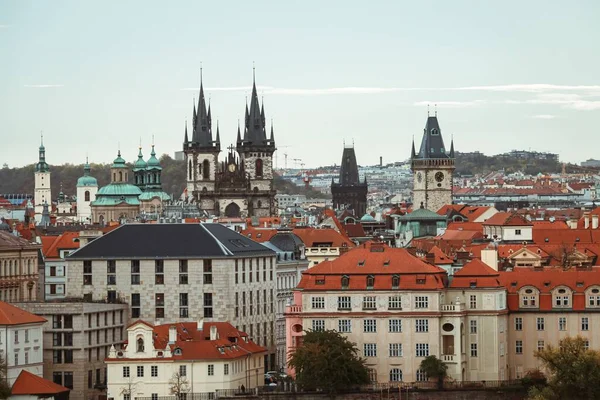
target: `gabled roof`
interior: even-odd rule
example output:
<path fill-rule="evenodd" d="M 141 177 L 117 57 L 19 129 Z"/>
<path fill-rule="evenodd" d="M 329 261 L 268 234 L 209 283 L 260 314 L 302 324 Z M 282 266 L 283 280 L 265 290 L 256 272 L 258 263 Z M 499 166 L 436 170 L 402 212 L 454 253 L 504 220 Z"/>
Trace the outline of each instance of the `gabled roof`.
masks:
<path fill-rule="evenodd" d="M 420 149 L 414 158 L 423 159 L 447 159 L 451 157 L 446 150 L 442 136 L 437 116 L 428 116 L 421 143 Z"/>
<path fill-rule="evenodd" d="M 33 374 L 26 370 L 22 370 L 12 386 L 11 393 L 13 395 L 31 395 L 38 396 L 59 394 L 61 393 L 68 392 L 70 389 Z"/>
<path fill-rule="evenodd" d="M 258 243 L 220 224 L 125 224 L 95 240 L 71 254 L 67 259 L 108 259 L 201 258 L 224 258 L 244 256 L 274 256 L 274 252 Z"/>
<path fill-rule="evenodd" d="M 46 322 L 46 319 L 19 308 L 11 304 L 1 301 L 0 302 L 0 326 L 11 325 L 18 325 L 38 323 L 42 323 Z"/>
<path fill-rule="evenodd" d="M 450 287 L 453 288 L 497 288 L 502 286 L 499 279 L 499 272 L 489 266 L 478 259 L 473 259 L 460 269 L 459 271 L 455 272 Z"/>
<path fill-rule="evenodd" d="M 483 222 L 483 225 L 494 226 L 532 226 L 533 224 L 520 215 L 516 213 L 503 212 L 499 212 L 487 220 Z"/>
<path fill-rule="evenodd" d="M 79 232 L 65 232 L 58 236 L 41 236 L 42 244 L 42 249 L 45 259 L 60 259 L 60 250 L 65 250 L 67 249 L 72 250 L 80 248 L 79 242 L 74 240 L 79 238 Z"/>
<path fill-rule="evenodd" d="M 438 246 L 434 246 L 429 252 L 429 254 L 432 254 L 434 258 L 433 257 L 433 262 L 435 265 L 446 264 L 452 264 L 453 260 L 444 253 Z"/>

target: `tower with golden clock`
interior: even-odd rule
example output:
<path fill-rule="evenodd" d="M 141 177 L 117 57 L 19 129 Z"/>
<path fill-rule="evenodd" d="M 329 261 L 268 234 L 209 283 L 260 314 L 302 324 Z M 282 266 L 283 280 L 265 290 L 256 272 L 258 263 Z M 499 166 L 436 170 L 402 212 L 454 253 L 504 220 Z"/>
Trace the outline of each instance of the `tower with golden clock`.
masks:
<path fill-rule="evenodd" d="M 436 212 L 446 204 L 452 204 L 453 182 L 453 175 L 455 167 L 454 145 L 452 140 L 449 151 L 445 147 L 436 112 L 436 115 L 428 117 L 423 134 L 421 145 L 418 152 L 415 151 L 414 140 L 412 145 L 411 166 L 413 173 L 413 209 L 424 208 Z"/>

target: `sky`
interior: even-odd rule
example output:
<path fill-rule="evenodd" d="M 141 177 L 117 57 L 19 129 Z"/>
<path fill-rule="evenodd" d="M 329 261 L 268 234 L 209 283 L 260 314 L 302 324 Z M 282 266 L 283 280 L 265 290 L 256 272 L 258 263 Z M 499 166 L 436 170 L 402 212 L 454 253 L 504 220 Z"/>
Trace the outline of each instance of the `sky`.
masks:
<path fill-rule="evenodd" d="M 238 121 L 243 120 L 246 99 L 251 92 L 253 64 L 269 127 L 273 123 L 277 148 L 276 166 L 283 167 L 286 153 L 289 167 L 303 163 L 310 167 L 340 163 L 344 144 L 354 143 L 359 165 L 407 160 L 414 137 L 418 148 L 429 109 L 436 110 L 445 142 L 453 138 L 457 152 L 479 151 L 491 155 L 517 149 L 558 153 L 562 161 L 575 162 L 600 157 L 600 50 L 600 4 L 597 0 L 488 2 L 475 0 L 431 1 L 290 1 L 76 1 L 0 0 L 0 163 L 14 167 L 35 163 L 42 130 L 48 164 L 83 163 L 87 154 L 91 163 L 111 163 L 120 147 L 126 161 L 135 161 L 140 143 L 147 158 L 153 141 L 159 154 L 181 151 L 186 119 L 191 123 L 193 100 L 197 99 L 202 65 L 204 87 L 212 105 L 213 126 L 218 119 L 223 149 L 235 142 Z"/>

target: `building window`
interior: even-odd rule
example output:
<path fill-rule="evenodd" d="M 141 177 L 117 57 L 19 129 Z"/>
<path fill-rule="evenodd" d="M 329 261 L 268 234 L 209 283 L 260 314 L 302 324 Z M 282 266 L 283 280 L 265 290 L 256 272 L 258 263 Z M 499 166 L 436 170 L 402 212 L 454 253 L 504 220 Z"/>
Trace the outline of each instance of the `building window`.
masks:
<path fill-rule="evenodd" d="M 521 235 L 521 229 L 515 229 L 515 235 Z"/>
<path fill-rule="evenodd" d="M 470 295 L 470 299 L 469 306 L 470 304 L 470 309 L 476 309 L 477 307 L 477 296 L 475 295 Z"/>
<path fill-rule="evenodd" d="M 62 334 L 60 333 L 53 333 L 53 346 L 58 347 L 62 346 Z"/>
<path fill-rule="evenodd" d="M 116 261 L 114 260 L 108 260 L 107 263 L 107 285 L 116 285 Z"/>
<path fill-rule="evenodd" d="M 64 328 L 67 329 L 72 329 L 73 327 L 73 316 L 71 315 L 65 315 L 63 316 L 64 322 Z"/>
<path fill-rule="evenodd" d="M 520 295 L 521 301 L 520 303 L 522 308 L 536 308 L 538 301 L 537 303 L 538 294 L 535 290 L 531 288 L 527 288 L 527 289 L 522 290 Z"/>
<path fill-rule="evenodd" d="M 188 318 L 189 314 L 188 309 L 188 294 L 186 293 L 180 293 L 179 296 L 179 310 L 180 318 Z"/>
<path fill-rule="evenodd" d="M 588 331 L 589 329 L 589 321 L 588 317 L 582 317 L 581 320 L 581 330 L 584 331 Z"/>
<path fill-rule="evenodd" d="M 156 318 L 164 318 L 164 294 L 162 293 L 155 293 L 155 314 Z"/>
<path fill-rule="evenodd" d="M 364 320 L 363 321 L 363 329 L 364 333 L 376 333 L 377 331 L 377 327 L 376 320 L 374 319 L 366 319 Z"/>
<path fill-rule="evenodd" d="M 416 357 L 425 357 L 429 356 L 429 344 L 419 343 L 417 343 L 415 347 L 415 351 Z"/>
<path fill-rule="evenodd" d="M 341 279 L 341 286 L 342 290 L 344 290 L 348 289 L 349 285 L 349 280 L 350 280 L 348 276 L 343 276 Z"/>
<path fill-rule="evenodd" d="M 14 332 L 14 342 L 15 344 L 19 344 L 19 332 L 20 331 L 16 330 Z"/>
<path fill-rule="evenodd" d="M 73 350 L 64 350 L 64 362 L 68 364 L 69 364 L 73 363 Z"/>
<path fill-rule="evenodd" d="M 213 316 L 213 297 L 212 293 L 204 293 L 203 297 L 204 311 L 204 317 L 207 318 L 212 318 Z"/>
<path fill-rule="evenodd" d="M 208 367 L 208 376 L 214 376 L 214 366 L 213 364 L 209 364 Z"/>
<path fill-rule="evenodd" d="M 338 331 L 342 333 L 350 333 L 351 331 L 351 320 L 349 319 L 343 319 L 338 321 Z"/>
<path fill-rule="evenodd" d="M 212 260 L 203 260 L 203 283 L 206 284 L 212 284 Z M 258 273 L 258 269 L 257 270 L 257 274 L 259 274 Z M 259 276 L 257 275 L 257 280 Z M 187 274 L 187 269 L 186 272 Z"/>
<path fill-rule="evenodd" d="M 187 374 L 187 370 L 186 365 L 180 365 L 179 370 L 179 374 L 181 377 L 185 377 Z"/>
<path fill-rule="evenodd" d="M 388 320 L 388 331 L 391 333 L 401 333 L 402 331 L 402 321 L 399 319 L 392 319 Z"/>
<path fill-rule="evenodd" d="M 389 296 L 388 301 L 388 309 L 393 310 L 401 310 L 402 308 L 401 296 Z"/>
<path fill-rule="evenodd" d="M 367 357 L 377 357 L 377 344 L 375 343 L 365 343 L 364 346 L 364 356 Z"/>
<path fill-rule="evenodd" d="M 403 354 L 402 349 L 402 344 L 400 343 L 390 343 L 389 346 L 389 357 L 402 357 Z"/>
<path fill-rule="evenodd" d="M 418 333 L 423 333 L 428 332 L 428 319 L 417 319 L 415 322 L 415 331 Z"/>
<path fill-rule="evenodd" d="M 522 340 L 517 340 L 515 344 L 515 353 L 518 354 L 522 354 L 523 352 L 523 344 Z"/>
<path fill-rule="evenodd" d="M 56 364 L 61 364 L 62 362 L 62 351 L 60 350 L 53 350 L 53 363 Z"/>
<path fill-rule="evenodd" d="M 338 310 L 351 310 L 351 297 L 349 296 L 338 296 Z"/>
<path fill-rule="evenodd" d="M 570 303 L 570 294 L 566 289 L 562 288 L 555 290 L 554 297 L 554 303 L 555 307 L 569 307 Z"/>
<path fill-rule="evenodd" d="M 164 284 L 164 260 L 155 260 L 155 284 L 160 285 Z"/>
<path fill-rule="evenodd" d="M 393 368 L 390 370 L 389 379 L 392 382 L 401 382 L 403 378 L 402 377 L 402 373 L 401 369 L 397 368 Z"/>
<path fill-rule="evenodd" d="M 515 331 L 522 331 L 523 325 L 523 321 L 522 317 L 516 317 L 515 320 Z"/>
<path fill-rule="evenodd" d="M 128 366 L 123 366 L 122 371 L 122 376 L 125 378 L 129 378 L 130 376 L 130 367 Z"/>
<path fill-rule="evenodd" d="M 91 389 L 93 386 L 93 374 L 92 370 L 88 370 L 87 385 L 88 389 Z"/>
<path fill-rule="evenodd" d="M 60 315 L 54 315 L 53 318 L 53 329 L 62 329 L 62 316 Z"/>
<path fill-rule="evenodd" d="M 585 350 L 589 350 L 589 340 L 585 340 L 584 343 L 584 348 Z"/>
<path fill-rule="evenodd" d="M 545 346 L 545 342 L 542 340 L 538 340 L 537 343 L 537 350 L 539 351 L 543 350 Z"/>
<path fill-rule="evenodd" d="M 152 393 L 151 396 L 151 400 L 159 400 L 158 393 Z"/>
<path fill-rule="evenodd" d="M 151 368 L 151 377 L 157 377 L 158 375 L 158 366 L 154 365 L 152 365 Z"/>
<path fill-rule="evenodd" d="M 140 298 L 140 294 L 138 293 L 133 293 L 131 296 L 131 304 L 132 318 L 140 318 L 141 312 Z"/>
<path fill-rule="evenodd" d="M 262 159 L 258 158 L 257 160 L 256 158 L 255 165 L 256 177 L 262 177 L 263 173 L 263 163 Z"/>
<path fill-rule="evenodd" d="M 238 261 L 236 258 L 235 263 L 235 284 L 238 284 L 239 283 L 238 274 Z"/>
<path fill-rule="evenodd" d="M 397 275 L 393 275 L 392 280 L 392 289 L 398 289 L 400 284 L 400 277 Z"/>
<path fill-rule="evenodd" d="M 363 310 L 376 310 L 376 296 L 364 296 L 363 299 Z"/>
<path fill-rule="evenodd" d="M 53 372 L 53 382 L 57 384 L 62 385 L 63 383 L 62 376 L 62 372 Z"/>
<path fill-rule="evenodd" d="M 477 320 L 470 320 L 470 333 L 472 334 L 476 334 L 477 332 Z"/>
<path fill-rule="evenodd" d="M 88 260 L 87 260 L 83 262 L 83 284 L 86 285 L 92 285 L 92 261 Z"/>
<path fill-rule="evenodd" d="M 324 309 L 325 307 L 325 298 L 321 296 L 313 296 L 311 300 L 313 310 L 314 309 Z"/>
<path fill-rule="evenodd" d="M 419 369 L 416 372 L 416 381 L 420 382 L 424 382 L 428 380 L 428 376 L 427 375 L 423 370 Z"/>
<path fill-rule="evenodd" d="M 188 260 L 180 260 L 179 263 L 179 283 L 180 285 L 184 285 L 188 284 Z"/>
<path fill-rule="evenodd" d="M 366 285 L 368 290 L 372 290 L 374 288 L 374 284 L 375 278 L 373 275 L 368 275 L 366 281 Z"/>
<path fill-rule="evenodd" d="M 144 366 L 137 366 L 137 377 L 144 377 Z"/>
<path fill-rule="evenodd" d="M 543 331 L 545 328 L 545 319 L 542 317 L 538 317 L 537 320 L 537 330 L 539 331 Z"/>
<path fill-rule="evenodd" d="M 131 400 L 131 395 L 128 393 L 124 393 L 123 396 L 123 400 Z"/>
<path fill-rule="evenodd" d="M 252 283 L 253 281 L 253 259 L 250 258 L 249 261 L 249 268 L 248 277 L 249 283 Z"/>
<path fill-rule="evenodd" d="M 315 331 L 324 331 L 325 329 L 325 321 L 323 320 L 312 320 L 312 330 Z"/>
<path fill-rule="evenodd" d="M 209 179 L 210 175 L 210 164 L 208 160 L 206 159 L 203 161 L 202 168 L 203 179 Z"/>
<path fill-rule="evenodd" d="M 559 330 L 561 331 L 565 331 L 567 326 L 567 322 L 566 317 L 559 317 Z"/>
<path fill-rule="evenodd" d="M 140 283 L 140 261 L 138 260 L 132 260 L 131 263 L 131 284 L 134 285 L 139 285 Z"/>
<path fill-rule="evenodd" d="M 70 389 L 73 389 L 73 372 L 64 372 L 63 375 L 63 386 L 64 386 Z"/>
<path fill-rule="evenodd" d="M 600 307 L 600 289 L 598 288 L 592 288 L 588 293 L 588 300 L 587 302 L 588 306 L 593 308 Z"/>
<path fill-rule="evenodd" d="M 471 357 L 476 357 L 478 356 L 477 351 L 478 353 L 477 344 L 478 343 L 471 343 L 470 346 L 470 353 Z"/>
<path fill-rule="evenodd" d="M 229 364 L 224 364 L 224 375 L 229 375 Z"/>
<path fill-rule="evenodd" d="M 424 309 L 428 308 L 428 296 L 416 296 L 415 299 L 415 308 L 420 309 Z"/>

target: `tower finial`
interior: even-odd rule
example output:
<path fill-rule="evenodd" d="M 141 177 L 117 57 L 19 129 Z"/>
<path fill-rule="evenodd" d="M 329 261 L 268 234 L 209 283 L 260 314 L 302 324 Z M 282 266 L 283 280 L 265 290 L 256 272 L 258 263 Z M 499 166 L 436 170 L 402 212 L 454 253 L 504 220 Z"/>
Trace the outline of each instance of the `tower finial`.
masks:
<path fill-rule="evenodd" d="M 253 82 L 255 82 L 255 63 L 253 60 Z"/>
<path fill-rule="evenodd" d="M 202 84 L 203 78 L 203 68 L 202 61 L 199 63 L 201 64 L 200 73 L 201 84 Z"/>
<path fill-rule="evenodd" d="M 43 146 L 43 130 L 40 131 L 41 141 L 41 146 Z"/>
<path fill-rule="evenodd" d="M 428 118 L 430 114 L 430 106 L 431 105 L 427 104 L 427 114 Z"/>
<path fill-rule="evenodd" d="M 155 138 L 154 139 L 154 134 L 152 134 L 152 146 L 156 145 L 155 144 L 154 142 Z"/>
<path fill-rule="evenodd" d="M 436 114 L 434 114 L 437 118 L 437 104 L 434 105 L 434 111 L 435 109 L 434 113 Z"/>

